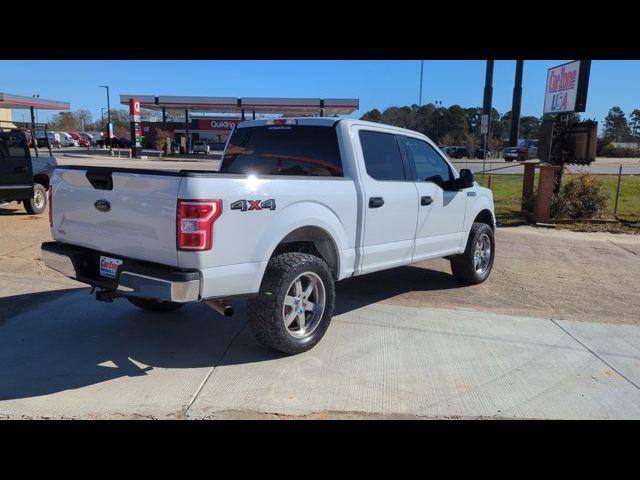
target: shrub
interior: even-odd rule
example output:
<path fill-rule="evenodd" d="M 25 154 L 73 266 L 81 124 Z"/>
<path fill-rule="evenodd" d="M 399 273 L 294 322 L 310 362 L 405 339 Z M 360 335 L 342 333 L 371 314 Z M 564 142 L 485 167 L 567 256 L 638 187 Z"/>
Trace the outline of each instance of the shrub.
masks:
<path fill-rule="evenodd" d="M 551 211 L 552 217 L 557 218 L 585 219 L 592 218 L 597 218 L 601 216 L 605 210 L 609 196 L 604 190 L 602 183 L 597 177 L 587 174 L 582 174 L 568 181 L 562 188 L 559 195 L 555 195 L 552 200 Z"/>

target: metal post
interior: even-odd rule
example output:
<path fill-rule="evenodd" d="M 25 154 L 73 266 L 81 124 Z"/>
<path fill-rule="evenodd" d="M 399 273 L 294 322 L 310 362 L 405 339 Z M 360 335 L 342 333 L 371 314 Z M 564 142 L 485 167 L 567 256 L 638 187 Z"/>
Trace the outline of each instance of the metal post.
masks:
<path fill-rule="evenodd" d="M 189 130 L 189 128 L 188 109 L 185 109 L 185 152 L 187 155 L 190 151 Z"/>
<path fill-rule="evenodd" d="M 419 100 L 418 105 L 420 107 L 422 104 L 423 81 L 423 72 L 424 60 L 421 60 L 420 82 L 419 96 Z"/>
<path fill-rule="evenodd" d="M 252 115 L 252 119 L 255 120 L 256 118 L 256 114 L 255 110 L 253 110 Z"/>
<path fill-rule="evenodd" d="M 31 135 L 36 157 L 40 157 L 39 156 L 37 145 L 37 139 L 35 133 L 35 118 L 34 107 L 30 105 L 31 119 Z"/>
<path fill-rule="evenodd" d="M 162 118 L 163 128 L 166 128 L 166 107 L 162 107 Z"/>
<path fill-rule="evenodd" d="M 53 154 L 51 149 L 51 145 L 49 140 L 48 133 L 46 125 L 45 124 L 44 130 L 47 147 L 48 147 L 49 154 L 52 158 Z"/>
<path fill-rule="evenodd" d="M 616 216 L 617 215 L 618 201 L 620 193 L 621 185 L 622 163 L 619 167 L 618 179 L 617 186 L 616 196 L 614 210 L 614 216 Z"/>
<path fill-rule="evenodd" d="M 515 80 L 512 105 L 511 116 L 510 145 L 511 147 L 517 146 L 519 131 L 520 113 L 521 109 L 522 87 L 522 83 L 524 60 L 517 60 L 516 67 Z"/>

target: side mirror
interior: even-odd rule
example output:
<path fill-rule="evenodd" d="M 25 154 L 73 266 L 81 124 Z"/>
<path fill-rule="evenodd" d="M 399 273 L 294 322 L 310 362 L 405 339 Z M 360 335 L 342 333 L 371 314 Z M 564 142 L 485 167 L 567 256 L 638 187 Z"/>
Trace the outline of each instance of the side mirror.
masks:
<path fill-rule="evenodd" d="M 459 173 L 460 173 L 458 180 L 458 185 L 459 189 L 471 188 L 474 184 L 474 176 L 470 169 L 461 169 Z"/>

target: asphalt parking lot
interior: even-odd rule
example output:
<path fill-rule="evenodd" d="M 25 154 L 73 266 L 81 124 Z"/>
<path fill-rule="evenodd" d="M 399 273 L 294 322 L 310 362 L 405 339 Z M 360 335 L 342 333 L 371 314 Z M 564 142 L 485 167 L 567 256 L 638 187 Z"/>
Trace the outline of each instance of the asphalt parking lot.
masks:
<path fill-rule="evenodd" d="M 338 284 L 336 314 L 327 335 L 316 348 L 300 356 L 286 357 L 263 348 L 253 338 L 246 323 L 246 301 L 235 301 L 236 316 L 222 319 L 204 304 L 192 304 L 172 314 L 155 315 L 143 312 L 121 299 L 111 304 L 98 303 L 88 294 L 90 289 L 42 266 L 39 243 L 50 239 L 47 216 L 29 216 L 15 203 L 0 209 L 0 418 L 629 418 L 640 418 L 640 236 L 546 230 L 529 227 L 499 228 L 497 234 L 497 259 L 489 281 L 476 287 L 458 284 L 451 276 L 447 260 L 436 260 L 347 280 Z"/>

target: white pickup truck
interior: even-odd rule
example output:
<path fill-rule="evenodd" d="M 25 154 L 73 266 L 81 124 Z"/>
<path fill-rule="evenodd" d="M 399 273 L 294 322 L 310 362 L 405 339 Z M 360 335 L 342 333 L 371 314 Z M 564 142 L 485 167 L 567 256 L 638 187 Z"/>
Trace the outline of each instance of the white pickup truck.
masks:
<path fill-rule="evenodd" d="M 238 124 L 227 143 L 219 172 L 142 170 L 123 168 L 58 166 L 52 179 L 51 230 L 55 242 L 42 243 L 42 254 L 47 266 L 99 289 L 95 297 L 106 302 L 121 296 L 147 311 L 161 312 L 174 310 L 189 302 L 205 302 L 221 314 L 231 314 L 228 299 L 248 297 L 248 320 L 259 342 L 290 355 L 308 350 L 321 339 L 330 324 L 335 302 L 334 281 L 439 257 L 448 257 L 455 278 L 470 284 L 481 283 L 489 276 L 495 256 L 495 217 L 491 190 L 478 186 L 469 170 L 457 171 L 428 137 L 413 131 L 359 120 L 321 117 L 248 121 Z"/>

